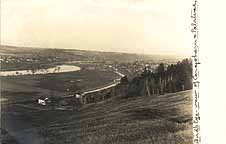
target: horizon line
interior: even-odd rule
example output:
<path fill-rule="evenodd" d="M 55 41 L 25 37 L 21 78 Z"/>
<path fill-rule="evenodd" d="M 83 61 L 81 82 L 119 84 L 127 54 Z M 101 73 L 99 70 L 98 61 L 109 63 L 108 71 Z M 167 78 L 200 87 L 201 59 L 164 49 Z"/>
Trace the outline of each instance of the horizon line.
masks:
<path fill-rule="evenodd" d="M 165 52 L 168 54 L 156 53 L 151 54 L 147 53 L 138 53 L 132 52 L 118 51 L 114 51 L 98 50 L 92 50 L 75 48 L 70 48 L 54 47 L 41 47 L 25 46 L 10 45 L 4 44 L 0 44 L 0 46 L 11 47 L 18 48 L 39 49 L 59 49 L 63 50 L 61 49 L 68 50 L 73 50 L 86 51 L 95 52 L 110 53 L 126 54 L 142 55 L 147 56 L 163 56 L 178 57 L 190 57 L 193 55 L 185 54 L 174 54 Z"/>

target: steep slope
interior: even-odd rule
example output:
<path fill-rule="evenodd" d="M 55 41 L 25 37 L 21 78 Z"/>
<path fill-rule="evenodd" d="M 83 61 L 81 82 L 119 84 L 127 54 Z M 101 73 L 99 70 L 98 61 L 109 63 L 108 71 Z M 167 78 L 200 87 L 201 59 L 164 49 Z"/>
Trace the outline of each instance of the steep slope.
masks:
<path fill-rule="evenodd" d="M 79 112 L 69 112 L 72 114 L 65 115 L 67 112 L 64 113 L 65 117 L 59 117 L 55 119 L 51 116 L 51 112 L 45 113 L 37 113 L 32 117 L 38 121 L 43 124 L 44 122 L 41 118 L 45 117 L 45 123 L 47 127 L 43 127 L 40 132 L 46 137 L 46 143 L 63 144 L 67 143 L 80 144 L 112 144 L 110 143 L 123 144 L 135 144 L 139 143 L 146 144 L 192 144 L 192 90 L 152 97 L 136 97 L 124 99 L 114 98 L 98 103 L 85 105 Z M 57 112 L 53 111 L 54 115 Z M 53 119 L 51 120 L 47 121 L 47 119 Z"/>

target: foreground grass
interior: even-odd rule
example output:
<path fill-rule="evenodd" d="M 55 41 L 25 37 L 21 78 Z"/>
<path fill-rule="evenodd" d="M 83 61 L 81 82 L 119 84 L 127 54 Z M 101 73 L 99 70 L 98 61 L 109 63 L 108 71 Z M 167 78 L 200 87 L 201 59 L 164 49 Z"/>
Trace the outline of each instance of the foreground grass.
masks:
<path fill-rule="evenodd" d="M 18 142 L 6 131 L 2 129 L 0 129 L 0 143 L 3 144 L 18 144 Z"/>
<path fill-rule="evenodd" d="M 94 104 L 85 105 L 79 112 L 64 112 L 61 117 L 54 112 L 35 113 L 32 118 L 37 120 L 36 122 L 43 126 L 40 130 L 40 133 L 45 137 L 46 143 L 51 144 L 116 144 L 134 144 L 153 144 L 188 144 L 192 143 L 192 91 L 186 91 L 173 94 L 169 94 L 160 96 L 146 97 L 137 97 L 124 99 L 116 98 Z M 57 118 L 53 116 L 57 115 Z"/>

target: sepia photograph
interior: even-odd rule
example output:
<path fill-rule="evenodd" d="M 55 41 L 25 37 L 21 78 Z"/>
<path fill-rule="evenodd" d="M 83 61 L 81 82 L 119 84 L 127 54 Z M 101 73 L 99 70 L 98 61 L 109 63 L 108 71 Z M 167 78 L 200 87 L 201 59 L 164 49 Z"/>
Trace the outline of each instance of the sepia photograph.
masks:
<path fill-rule="evenodd" d="M 156 0 L 48 0 L 1 0 L 1 15 L 0 74 L 0 96 L 1 111 L 0 138 L 1 144 L 188 144 L 199 143 L 199 137 L 194 137 L 193 130 L 197 128 L 193 121 L 193 112 L 196 112 L 195 122 L 199 122 L 199 113 L 192 108 L 199 108 L 193 101 L 193 93 L 198 102 L 198 68 L 199 62 L 197 44 L 197 38 L 196 1 L 174 0 L 170 1 Z"/>

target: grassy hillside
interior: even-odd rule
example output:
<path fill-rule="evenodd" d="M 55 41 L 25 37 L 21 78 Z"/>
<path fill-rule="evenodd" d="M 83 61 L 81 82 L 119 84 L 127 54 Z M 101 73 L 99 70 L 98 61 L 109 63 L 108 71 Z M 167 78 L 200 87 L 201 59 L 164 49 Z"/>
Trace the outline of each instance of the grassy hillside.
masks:
<path fill-rule="evenodd" d="M 6 131 L 2 129 L 0 129 L 0 140 L 1 144 L 18 144 L 18 142 Z"/>
<path fill-rule="evenodd" d="M 114 98 L 112 99 L 94 104 L 85 105 L 79 112 L 72 112 L 66 111 L 62 112 L 53 111 L 39 112 L 33 113 L 32 118 L 38 126 L 41 126 L 40 133 L 45 137 L 46 143 L 51 144 L 105 144 L 140 144 L 138 143 L 147 144 L 192 144 L 192 91 L 185 91 L 176 93 L 150 97 L 136 97 L 125 99 Z"/>

